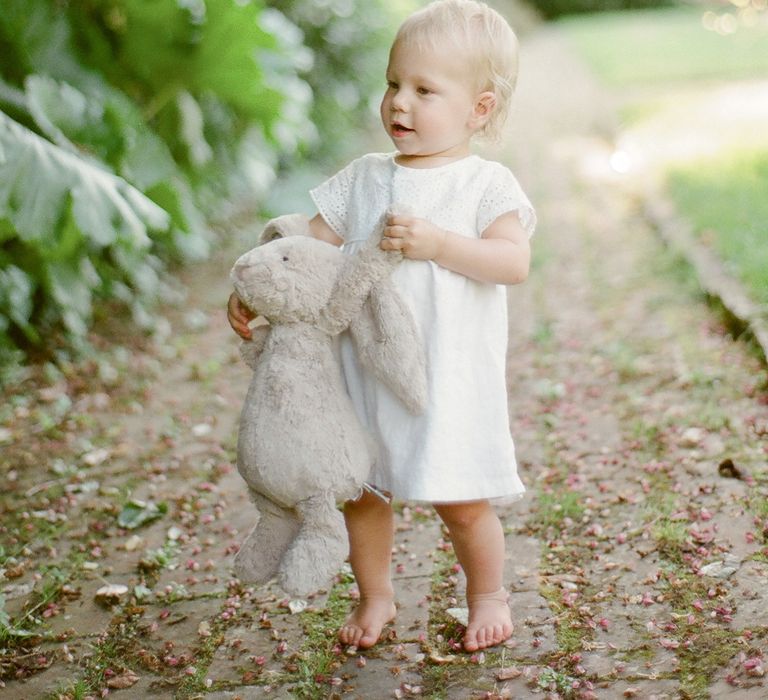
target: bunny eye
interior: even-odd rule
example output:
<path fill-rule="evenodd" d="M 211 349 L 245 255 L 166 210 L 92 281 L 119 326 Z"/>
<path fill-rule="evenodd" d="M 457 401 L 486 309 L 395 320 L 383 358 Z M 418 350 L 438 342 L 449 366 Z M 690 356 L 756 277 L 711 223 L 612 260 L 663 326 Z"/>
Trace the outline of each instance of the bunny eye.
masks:
<path fill-rule="evenodd" d="M 282 259 L 282 261 L 286 262 L 289 261 L 289 257 L 287 256 L 283 256 Z"/>

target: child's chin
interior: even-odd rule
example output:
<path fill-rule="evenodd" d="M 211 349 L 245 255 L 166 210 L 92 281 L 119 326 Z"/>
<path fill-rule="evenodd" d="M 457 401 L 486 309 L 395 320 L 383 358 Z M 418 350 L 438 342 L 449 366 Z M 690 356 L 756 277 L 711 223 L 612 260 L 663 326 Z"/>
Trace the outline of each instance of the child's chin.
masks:
<path fill-rule="evenodd" d="M 393 143 L 401 154 L 411 156 L 419 154 L 419 149 L 416 147 L 403 142 L 402 140 L 393 139 Z"/>

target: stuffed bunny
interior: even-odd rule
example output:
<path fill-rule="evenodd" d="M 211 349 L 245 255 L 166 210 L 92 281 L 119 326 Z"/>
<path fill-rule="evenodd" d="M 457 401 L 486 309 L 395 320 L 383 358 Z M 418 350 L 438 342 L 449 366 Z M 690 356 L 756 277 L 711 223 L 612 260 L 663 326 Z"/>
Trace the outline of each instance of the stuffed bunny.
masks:
<path fill-rule="evenodd" d="M 242 357 L 254 371 L 241 415 L 238 444 L 238 467 L 258 511 L 259 520 L 241 546 L 235 560 L 235 573 L 243 580 L 262 584 L 276 576 L 282 588 L 292 595 L 305 596 L 327 584 L 341 566 L 349 549 L 339 502 L 358 496 L 376 458 L 376 448 L 356 417 L 341 374 L 335 338 L 349 327 L 361 362 L 416 414 L 422 410 L 427 396 L 423 348 L 412 317 L 388 277 L 403 256 L 399 252 L 380 250 L 380 231 L 355 255 L 346 255 L 332 245 L 310 237 L 307 217 L 291 215 L 269 222 L 262 235 L 262 244 L 239 258 L 230 275 L 240 300 L 270 323 L 253 329 L 252 339 L 241 344 Z"/>

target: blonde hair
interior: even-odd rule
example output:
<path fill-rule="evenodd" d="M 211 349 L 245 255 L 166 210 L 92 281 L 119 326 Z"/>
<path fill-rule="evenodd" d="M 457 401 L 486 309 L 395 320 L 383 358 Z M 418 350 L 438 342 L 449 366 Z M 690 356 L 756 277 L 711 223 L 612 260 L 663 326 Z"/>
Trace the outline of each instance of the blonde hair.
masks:
<path fill-rule="evenodd" d="M 480 91 L 491 91 L 495 97 L 495 107 L 485 125 L 478 131 L 478 135 L 491 139 L 498 139 L 508 115 L 518 73 L 518 42 L 515 34 L 505 19 L 497 12 L 483 3 L 472 0 L 435 0 L 409 17 L 400 26 L 393 43 L 431 49 L 443 48 L 446 43 L 466 55 L 471 73 L 476 76 L 476 88 Z"/>

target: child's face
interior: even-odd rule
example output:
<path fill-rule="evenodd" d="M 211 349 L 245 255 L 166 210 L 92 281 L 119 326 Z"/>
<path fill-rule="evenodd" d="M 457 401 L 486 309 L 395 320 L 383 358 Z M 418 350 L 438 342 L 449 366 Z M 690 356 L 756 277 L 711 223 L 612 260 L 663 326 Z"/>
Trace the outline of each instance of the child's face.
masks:
<path fill-rule="evenodd" d="M 396 42 L 391 51 L 386 75 L 388 86 L 381 103 L 380 113 L 385 130 L 400 153 L 405 156 L 417 158 L 433 158 L 436 165 L 448 158 L 456 159 L 469 154 L 469 142 L 472 135 L 482 124 L 478 122 L 481 107 L 467 67 L 456 53 L 446 50 L 421 49 Z M 425 165 L 433 163 L 426 161 L 419 161 Z"/>

